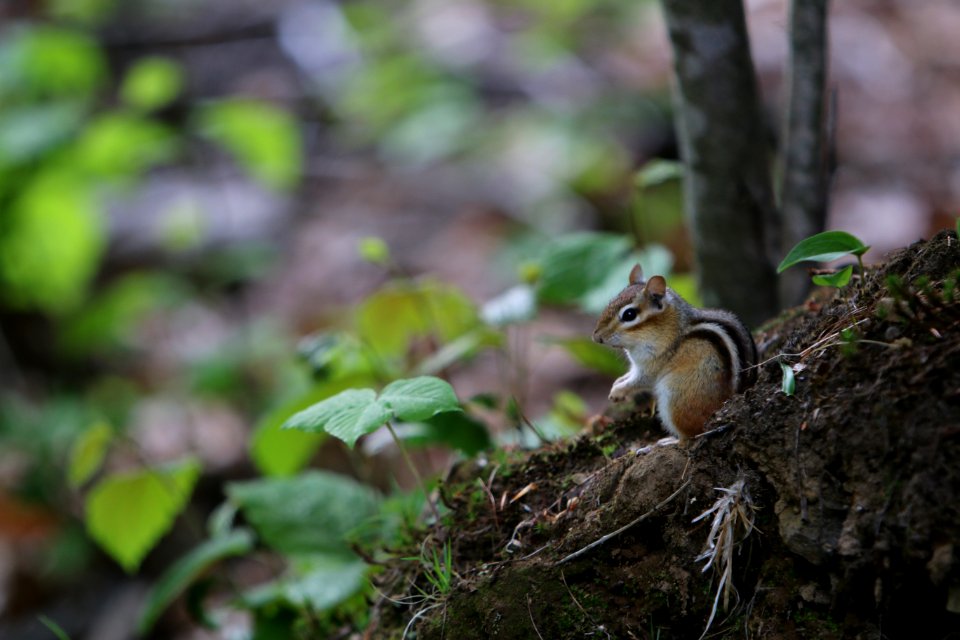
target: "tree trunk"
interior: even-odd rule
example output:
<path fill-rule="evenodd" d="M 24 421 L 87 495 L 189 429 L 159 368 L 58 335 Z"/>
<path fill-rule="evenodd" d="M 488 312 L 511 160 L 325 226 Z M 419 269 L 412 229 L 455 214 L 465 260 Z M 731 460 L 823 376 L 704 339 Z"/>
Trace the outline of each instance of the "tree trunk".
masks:
<path fill-rule="evenodd" d="M 682 157 L 686 165 L 685 206 L 692 235 L 702 295 L 707 306 L 722 306 L 735 312 L 752 327 L 774 315 L 779 309 L 776 278 L 772 264 L 780 249 L 777 219 L 769 170 L 770 150 L 766 137 L 741 0 L 662 0 L 674 56 L 676 121 Z"/>
<path fill-rule="evenodd" d="M 783 221 L 783 235 L 782 256 L 786 254 L 798 241 L 824 230 L 827 208 L 828 173 L 825 125 L 825 90 L 827 71 L 827 28 L 828 0 L 793 0 L 791 8 L 789 82 L 788 109 L 784 139 L 784 165 L 781 201 Z M 796 269 L 782 274 L 780 285 L 781 301 L 785 307 L 799 304 L 809 290 L 810 280 L 805 271 Z"/>

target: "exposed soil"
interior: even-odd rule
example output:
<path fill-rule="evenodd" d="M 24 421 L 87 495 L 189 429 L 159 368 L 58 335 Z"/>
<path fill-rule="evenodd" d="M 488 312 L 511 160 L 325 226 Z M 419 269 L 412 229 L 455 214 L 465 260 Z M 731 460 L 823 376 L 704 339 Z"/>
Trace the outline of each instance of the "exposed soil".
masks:
<path fill-rule="evenodd" d="M 382 573 L 380 589 L 396 601 L 423 591 L 434 595 L 403 606 L 386 599 L 376 602 L 368 638 L 388 638 L 407 637 L 436 639 L 505 638 L 699 638 L 707 627 L 724 563 L 720 556 L 706 572 L 701 559 L 714 515 L 693 522 L 739 481 L 744 482 L 739 504 L 744 519 L 720 522 L 736 540 L 729 577 L 733 586 L 726 611 L 721 597 L 708 636 L 738 638 L 960 638 L 960 308 L 950 294 L 960 263 L 960 246 L 953 231 L 903 249 L 836 295 L 822 293 L 757 333 L 763 360 L 782 353 L 801 354 L 785 360 L 798 366 L 794 396 L 781 390 L 782 372 L 776 359 L 763 365 L 757 385 L 728 402 L 712 419 L 711 431 L 688 446 L 658 447 L 642 454 L 635 451 L 665 435 L 655 420 L 630 410 L 603 416 L 581 437 L 528 453 L 500 453 L 465 463 L 451 472 L 442 493 L 454 516 L 429 535 L 427 547 L 451 544 L 456 575 L 448 593 L 437 593 L 414 563 L 406 562 Z M 564 558 L 646 514 L 646 518 L 569 561 Z"/>

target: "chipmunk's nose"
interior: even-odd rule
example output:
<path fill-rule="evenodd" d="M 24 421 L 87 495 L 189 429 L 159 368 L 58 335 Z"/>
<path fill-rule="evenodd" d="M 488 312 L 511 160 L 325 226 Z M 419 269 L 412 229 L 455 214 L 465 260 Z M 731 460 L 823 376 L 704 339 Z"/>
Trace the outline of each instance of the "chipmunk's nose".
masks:
<path fill-rule="evenodd" d="M 593 333 L 593 340 L 599 344 L 603 344 L 603 339 L 598 330 Z"/>

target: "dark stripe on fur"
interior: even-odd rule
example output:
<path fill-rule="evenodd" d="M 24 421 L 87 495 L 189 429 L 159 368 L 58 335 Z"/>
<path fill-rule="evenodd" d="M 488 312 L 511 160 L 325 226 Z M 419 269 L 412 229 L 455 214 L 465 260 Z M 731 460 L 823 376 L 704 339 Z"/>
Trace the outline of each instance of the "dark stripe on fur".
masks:
<path fill-rule="evenodd" d="M 711 343 L 721 358 L 726 377 L 732 380 L 733 374 L 733 364 L 728 346 L 720 335 L 715 331 L 708 328 L 698 328 L 695 326 L 686 334 L 687 338 L 696 338 L 705 340 Z"/>

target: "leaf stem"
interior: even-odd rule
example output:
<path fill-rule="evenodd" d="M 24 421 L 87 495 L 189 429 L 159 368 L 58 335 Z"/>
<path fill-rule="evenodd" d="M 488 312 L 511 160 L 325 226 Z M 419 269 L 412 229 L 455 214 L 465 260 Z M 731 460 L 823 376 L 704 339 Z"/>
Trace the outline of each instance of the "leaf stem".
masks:
<path fill-rule="evenodd" d="M 403 458 L 410 471 L 411 471 L 424 495 L 424 497 L 432 512 L 438 524 L 440 523 L 441 517 L 435 505 L 428 494 L 425 483 L 409 455 L 408 451 L 399 438 L 390 420 L 385 425 L 393 439 Z"/>

